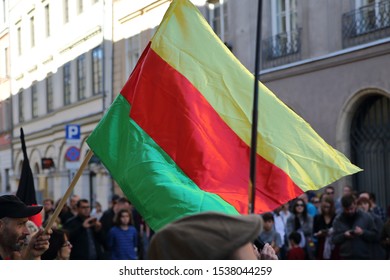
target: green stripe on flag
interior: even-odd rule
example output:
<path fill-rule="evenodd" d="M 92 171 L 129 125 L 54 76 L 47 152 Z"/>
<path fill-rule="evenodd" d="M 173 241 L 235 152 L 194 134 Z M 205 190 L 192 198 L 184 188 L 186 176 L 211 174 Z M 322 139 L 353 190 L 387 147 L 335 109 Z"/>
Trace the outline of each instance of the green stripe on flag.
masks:
<path fill-rule="evenodd" d="M 122 95 L 118 95 L 109 110 L 89 137 L 87 143 L 94 152 L 102 161 L 123 191 L 151 228 L 156 231 L 163 226 L 181 217 L 205 211 L 216 211 L 231 214 L 238 214 L 236 209 L 217 195 L 203 191 L 190 179 L 184 173 L 168 155 L 129 117 L 130 105 Z"/>

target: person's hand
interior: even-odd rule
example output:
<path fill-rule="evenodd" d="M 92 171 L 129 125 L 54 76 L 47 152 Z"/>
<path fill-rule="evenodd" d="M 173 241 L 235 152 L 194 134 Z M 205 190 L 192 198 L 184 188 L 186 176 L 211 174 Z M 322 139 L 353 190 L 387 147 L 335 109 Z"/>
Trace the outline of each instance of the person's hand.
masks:
<path fill-rule="evenodd" d="M 363 233 L 363 229 L 358 226 L 356 226 L 354 231 L 356 235 L 362 235 Z"/>
<path fill-rule="evenodd" d="M 82 225 L 83 225 L 84 228 L 89 228 L 93 226 L 96 226 L 94 225 L 98 222 L 97 221 L 96 217 L 89 217 L 85 219 Z"/>
<path fill-rule="evenodd" d="M 259 251 L 257 247 L 255 247 L 257 246 L 253 244 L 253 249 L 254 253 L 258 260 L 261 259 L 261 256 Z"/>
<path fill-rule="evenodd" d="M 354 238 L 355 237 L 355 233 L 354 230 L 349 230 L 344 232 L 344 236 L 348 238 Z"/>
<path fill-rule="evenodd" d="M 327 231 L 319 230 L 318 232 L 314 233 L 314 236 L 317 237 L 323 237 L 327 236 L 328 232 L 327 234 Z"/>
<path fill-rule="evenodd" d="M 99 231 L 102 227 L 102 225 L 100 221 L 96 220 L 95 225 L 94 223 L 94 227 L 95 231 Z"/>
<path fill-rule="evenodd" d="M 275 252 L 275 251 L 270 244 L 266 243 L 260 253 L 262 261 L 263 260 L 278 260 L 278 258 Z"/>
<path fill-rule="evenodd" d="M 40 259 L 41 255 L 49 248 L 49 241 L 52 230 L 49 230 L 47 234 L 46 232 L 45 234 L 44 229 L 40 228 L 38 232 L 34 233 L 31 237 L 29 242 L 27 246 L 23 251 L 21 255 L 21 258 L 27 260 L 36 259 Z"/>

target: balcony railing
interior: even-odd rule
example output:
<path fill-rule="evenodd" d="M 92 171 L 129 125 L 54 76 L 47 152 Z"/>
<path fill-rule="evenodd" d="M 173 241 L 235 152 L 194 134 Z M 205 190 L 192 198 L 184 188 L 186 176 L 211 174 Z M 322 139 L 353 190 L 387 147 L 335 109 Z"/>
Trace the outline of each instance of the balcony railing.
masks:
<path fill-rule="evenodd" d="M 280 33 L 267 39 L 263 40 L 262 45 L 262 68 L 264 69 L 278 66 L 293 62 L 294 62 L 300 59 L 301 47 L 301 28 L 284 33 Z"/>
<path fill-rule="evenodd" d="M 344 48 L 366 43 L 383 38 L 390 37 L 390 0 L 386 0 L 378 3 L 374 3 L 346 13 L 342 17 L 342 23 L 343 45 Z"/>

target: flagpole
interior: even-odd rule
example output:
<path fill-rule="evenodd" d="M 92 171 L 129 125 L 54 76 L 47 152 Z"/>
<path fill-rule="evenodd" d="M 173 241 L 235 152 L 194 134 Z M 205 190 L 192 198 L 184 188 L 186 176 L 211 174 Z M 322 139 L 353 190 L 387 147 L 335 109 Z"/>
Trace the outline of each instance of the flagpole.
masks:
<path fill-rule="evenodd" d="M 61 211 L 67 200 L 71 194 L 76 184 L 81 176 L 83 171 L 91 158 L 93 154 L 92 150 L 89 150 L 81 165 L 79 169 L 73 178 L 67 190 L 64 195 L 60 201 L 53 214 L 50 218 L 44 230 L 47 233 L 52 227 L 55 221 L 59 215 Z"/>
<path fill-rule="evenodd" d="M 258 113 L 258 93 L 259 81 L 261 45 L 261 30 L 262 8 L 262 0 L 259 0 L 258 3 L 257 26 L 256 37 L 255 62 L 255 66 L 254 75 L 255 76 L 254 83 L 253 113 L 252 118 L 252 128 L 251 141 L 250 164 L 250 171 L 249 194 L 248 213 L 250 214 L 254 213 L 255 209 L 255 201 L 256 179 L 256 173 L 257 141 Z"/>

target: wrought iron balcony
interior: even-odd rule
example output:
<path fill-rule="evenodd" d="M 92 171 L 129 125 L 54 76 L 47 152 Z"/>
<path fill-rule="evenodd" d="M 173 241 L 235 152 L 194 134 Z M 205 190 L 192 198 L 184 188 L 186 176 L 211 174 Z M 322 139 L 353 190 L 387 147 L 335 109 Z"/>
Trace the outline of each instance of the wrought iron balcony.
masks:
<path fill-rule="evenodd" d="M 343 48 L 366 43 L 390 36 L 390 0 L 380 2 L 371 4 L 349 12 L 342 15 L 342 20 Z"/>
<path fill-rule="evenodd" d="M 301 28 L 284 33 L 280 33 L 267 39 L 263 40 L 262 45 L 262 68 L 264 69 L 278 66 L 293 62 L 294 62 L 300 59 L 301 45 Z"/>

